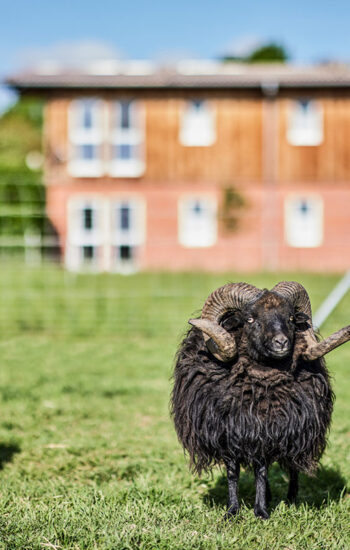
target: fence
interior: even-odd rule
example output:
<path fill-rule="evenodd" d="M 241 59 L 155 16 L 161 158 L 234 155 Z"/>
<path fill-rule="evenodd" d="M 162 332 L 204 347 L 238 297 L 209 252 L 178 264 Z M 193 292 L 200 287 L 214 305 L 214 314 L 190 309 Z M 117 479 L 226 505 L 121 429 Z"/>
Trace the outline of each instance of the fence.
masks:
<path fill-rule="evenodd" d="M 310 293 L 314 312 L 335 285 L 339 278 L 334 275 L 290 274 L 262 274 L 238 275 L 233 273 L 219 274 L 189 273 L 138 273 L 127 277 L 116 274 L 77 274 L 68 272 L 59 265 L 42 259 L 40 265 L 28 263 L 7 256 L 0 258 L 0 340 L 5 341 L 8 337 L 38 333 L 52 337 L 71 335 L 88 339 L 96 336 L 141 338 L 146 339 L 156 335 L 171 339 L 175 345 L 188 326 L 188 319 L 199 313 L 205 299 L 212 290 L 231 280 L 245 280 L 261 288 L 270 288 L 279 280 L 286 278 L 299 280 Z M 347 314 L 350 304 L 350 299 L 348 295 L 323 327 L 326 333 L 348 324 Z"/>

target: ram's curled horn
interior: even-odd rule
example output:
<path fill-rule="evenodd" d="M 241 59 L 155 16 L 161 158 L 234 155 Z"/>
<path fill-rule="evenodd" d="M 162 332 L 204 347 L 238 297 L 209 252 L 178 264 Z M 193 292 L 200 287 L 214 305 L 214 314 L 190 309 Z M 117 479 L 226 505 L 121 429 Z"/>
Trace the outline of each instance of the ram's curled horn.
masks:
<path fill-rule="evenodd" d="M 306 349 L 302 352 L 302 357 L 307 360 L 314 360 L 323 356 L 344 343 L 350 340 L 350 325 L 339 330 L 324 340 L 320 342 L 317 341 L 313 328 L 311 306 L 309 296 L 305 289 L 300 283 L 283 281 L 278 284 L 271 290 L 285 297 L 291 301 L 296 311 L 305 313 L 309 317 L 310 325 L 305 334 Z"/>
<path fill-rule="evenodd" d="M 242 282 L 240 283 L 229 283 L 215 290 L 207 299 L 202 310 L 202 314 L 200 319 L 190 319 L 189 323 L 201 330 L 208 348 L 217 359 L 226 362 L 233 358 L 236 354 L 236 345 L 234 337 L 219 324 L 223 316 L 229 311 L 240 310 L 245 304 L 254 300 L 260 295 L 262 291 L 247 283 Z"/>

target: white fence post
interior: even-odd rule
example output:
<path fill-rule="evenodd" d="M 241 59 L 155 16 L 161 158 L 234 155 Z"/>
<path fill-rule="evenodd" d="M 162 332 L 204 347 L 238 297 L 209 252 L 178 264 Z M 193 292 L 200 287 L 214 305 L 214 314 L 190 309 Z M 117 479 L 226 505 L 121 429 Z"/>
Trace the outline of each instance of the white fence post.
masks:
<path fill-rule="evenodd" d="M 327 318 L 335 308 L 350 288 L 350 270 L 348 270 L 343 277 L 321 305 L 314 316 L 313 323 L 316 328 L 320 328 Z"/>

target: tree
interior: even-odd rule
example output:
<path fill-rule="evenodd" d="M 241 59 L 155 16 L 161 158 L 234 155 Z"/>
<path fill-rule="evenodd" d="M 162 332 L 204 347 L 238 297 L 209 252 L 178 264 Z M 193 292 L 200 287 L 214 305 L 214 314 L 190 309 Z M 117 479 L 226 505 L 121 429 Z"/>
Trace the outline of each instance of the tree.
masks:
<path fill-rule="evenodd" d="M 290 58 L 284 46 L 273 42 L 262 44 L 262 45 L 243 56 L 230 55 L 226 55 L 220 58 L 222 62 L 261 63 L 269 63 L 278 62 L 282 63 L 286 62 Z"/>
<path fill-rule="evenodd" d="M 273 43 L 268 43 L 258 48 L 248 55 L 246 59 L 247 63 L 261 63 L 278 62 L 285 63 L 288 59 L 288 55 L 284 47 L 281 45 Z"/>
<path fill-rule="evenodd" d="M 39 165 L 35 169 L 28 167 L 34 163 L 27 162 L 31 155 L 39 159 L 42 146 L 42 102 L 36 99 L 26 98 L 20 98 L 17 103 L 2 115 L 0 119 L 0 250 L 21 250 L 28 235 L 36 235 L 41 238 L 46 235 L 50 227 L 45 212 L 45 190 L 42 180 L 42 173 Z"/>

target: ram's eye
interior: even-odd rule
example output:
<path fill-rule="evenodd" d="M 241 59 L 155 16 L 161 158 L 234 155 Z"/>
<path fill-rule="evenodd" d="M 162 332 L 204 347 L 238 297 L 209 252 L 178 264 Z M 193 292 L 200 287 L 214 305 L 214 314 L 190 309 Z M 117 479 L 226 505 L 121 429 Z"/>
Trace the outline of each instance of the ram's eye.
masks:
<path fill-rule="evenodd" d="M 247 320 L 247 322 L 251 324 L 252 323 L 254 322 L 254 318 L 253 317 L 249 317 Z"/>
<path fill-rule="evenodd" d="M 289 319 L 291 322 L 294 321 L 294 316 L 293 315 L 289 317 Z"/>

